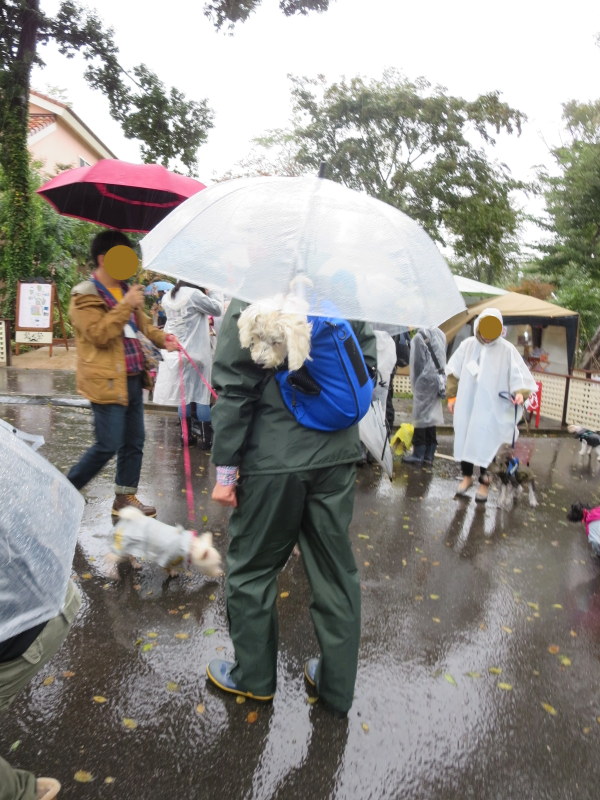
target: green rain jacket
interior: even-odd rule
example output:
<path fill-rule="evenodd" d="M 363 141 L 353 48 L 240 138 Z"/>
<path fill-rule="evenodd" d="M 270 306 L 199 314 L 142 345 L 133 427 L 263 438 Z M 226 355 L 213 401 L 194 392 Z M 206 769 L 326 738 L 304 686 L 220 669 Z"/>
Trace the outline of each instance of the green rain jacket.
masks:
<path fill-rule="evenodd" d="M 249 349 L 242 347 L 239 341 L 237 322 L 240 314 L 247 304 L 234 299 L 230 304 L 219 333 L 212 371 L 213 382 L 218 398 L 212 414 L 214 433 L 212 460 L 216 466 L 239 466 L 240 475 L 286 473 L 327 467 L 357 461 L 361 454 L 357 425 L 336 432 L 321 432 L 301 426 L 284 404 L 272 370 L 265 370 L 252 361 Z M 353 322 L 353 326 L 368 368 L 376 368 L 376 340 L 369 323 Z"/>

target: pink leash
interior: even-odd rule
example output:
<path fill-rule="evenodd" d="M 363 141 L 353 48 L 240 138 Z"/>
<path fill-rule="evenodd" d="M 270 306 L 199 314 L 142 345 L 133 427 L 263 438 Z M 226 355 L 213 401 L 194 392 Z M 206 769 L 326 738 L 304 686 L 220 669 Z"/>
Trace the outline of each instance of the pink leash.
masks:
<path fill-rule="evenodd" d="M 179 345 L 178 355 L 179 367 L 179 374 L 181 409 L 182 414 L 181 419 L 182 435 L 184 444 L 183 451 L 184 468 L 186 488 L 186 498 L 188 509 L 188 519 L 194 529 L 192 531 L 193 535 L 197 537 L 198 533 L 195 529 L 196 518 L 193 489 L 192 485 L 191 464 L 189 445 L 189 436 L 186 409 L 184 381 L 184 364 L 182 354 L 186 357 L 198 374 L 203 382 L 209 389 L 213 397 L 217 398 L 217 395 L 213 388 L 205 379 L 193 360 L 181 345 Z"/>

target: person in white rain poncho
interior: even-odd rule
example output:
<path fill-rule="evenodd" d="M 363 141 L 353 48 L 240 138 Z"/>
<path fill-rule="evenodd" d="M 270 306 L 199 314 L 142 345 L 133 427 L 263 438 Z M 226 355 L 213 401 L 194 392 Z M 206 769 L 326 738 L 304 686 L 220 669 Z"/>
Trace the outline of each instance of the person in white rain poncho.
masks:
<path fill-rule="evenodd" d="M 446 365 L 448 408 L 454 415 L 454 458 L 461 462 L 462 480 L 456 494 L 463 497 L 473 484 L 474 464 L 480 467 L 479 487 L 475 500 L 486 503 L 489 485 L 487 470 L 501 444 L 513 442 L 518 436 L 516 425 L 522 415 L 523 402 L 536 387 L 533 377 L 516 348 L 502 337 L 503 321 L 499 309 L 487 308 L 474 322 L 474 335 L 464 340 Z"/>
<path fill-rule="evenodd" d="M 444 376 L 440 381 L 440 370 L 442 374 L 446 364 L 446 341 L 444 333 L 439 328 L 423 328 L 418 330 L 411 342 L 409 366 L 411 383 L 413 390 L 413 405 L 412 414 L 414 429 L 412 454 L 404 457 L 403 462 L 421 465 L 425 463 L 432 464 L 437 445 L 436 426 L 443 423 L 443 414 L 441 402 L 442 390 L 445 386 Z"/>
<path fill-rule="evenodd" d="M 194 445 L 197 440 L 195 430 L 197 420 L 201 437 L 201 444 L 204 449 L 210 449 L 212 442 L 210 403 L 211 396 L 209 386 L 211 380 L 212 354 L 209 325 L 209 316 L 219 317 L 222 313 L 223 304 L 221 296 L 210 296 L 207 291 L 184 281 L 178 281 L 174 288 L 163 296 L 162 305 L 168 318 L 164 329 L 165 333 L 174 333 L 185 350 L 194 361 L 204 380 L 183 355 L 184 389 L 189 442 Z M 179 407 L 179 416 L 182 417 L 179 359 L 178 352 L 165 352 L 159 368 L 152 401 L 158 404 Z M 192 419 L 192 402 L 196 408 L 195 420 Z"/>

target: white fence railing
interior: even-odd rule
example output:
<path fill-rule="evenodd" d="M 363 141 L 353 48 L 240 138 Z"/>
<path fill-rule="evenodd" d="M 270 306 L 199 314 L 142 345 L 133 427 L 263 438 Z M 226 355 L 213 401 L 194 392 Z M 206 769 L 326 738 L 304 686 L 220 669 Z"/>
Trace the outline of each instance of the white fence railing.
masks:
<path fill-rule="evenodd" d="M 541 417 L 564 424 L 577 424 L 595 431 L 600 429 L 600 376 L 589 377 L 589 373 L 575 370 L 572 376 L 563 375 L 552 373 L 532 373 L 535 380 L 542 384 L 541 411 Z M 394 392 L 398 394 L 412 394 L 412 389 L 408 375 L 394 375 Z"/>

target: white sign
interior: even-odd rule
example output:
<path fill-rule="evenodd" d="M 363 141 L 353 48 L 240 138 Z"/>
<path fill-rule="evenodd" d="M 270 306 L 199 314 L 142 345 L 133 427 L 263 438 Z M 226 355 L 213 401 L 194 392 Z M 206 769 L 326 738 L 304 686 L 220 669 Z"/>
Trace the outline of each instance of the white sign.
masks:
<path fill-rule="evenodd" d="M 53 331 L 23 331 L 17 330 L 15 333 L 15 340 L 17 343 L 30 344 L 52 344 L 53 340 Z"/>
<path fill-rule="evenodd" d="M 21 283 L 19 287 L 19 317 L 16 324 L 20 328 L 31 328 L 48 329 L 52 327 L 52 284 L 38 283 Z"/>

